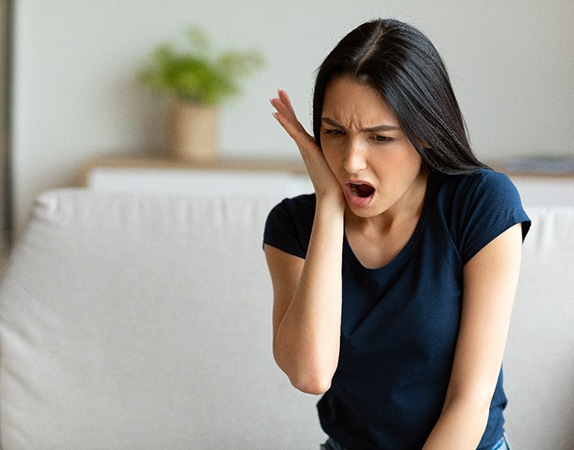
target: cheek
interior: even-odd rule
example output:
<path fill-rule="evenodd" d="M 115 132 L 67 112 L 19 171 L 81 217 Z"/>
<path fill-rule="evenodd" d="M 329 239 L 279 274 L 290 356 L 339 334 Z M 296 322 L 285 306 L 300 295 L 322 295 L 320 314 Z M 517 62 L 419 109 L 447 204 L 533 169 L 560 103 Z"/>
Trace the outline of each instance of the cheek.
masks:
<path fill-rule="evenodd" d="M 404 153 L 399 163 L 401 166 L 404 172 L 411 173 L 413 172 L 418 174 L 422 166 L 422 158 L 414 148 L 411 151 Z"/>
<path fill-rule="evenodd" d="M 383 177 L 388 180 L 395 180 L 392 182 L 402 185 L 403 183 L 408 183 L 420 173 L 421 165 L 421 159 L 419 158 L 402 154 L 387 154 L 385 158 L 382 158 L 373 164 L 380 177 Z"/>
<path fill-rule="evenodd" d="M 335 148 L 331 145 L 326 144 L 322 146 L 322 152 L 329 166 L 332 170 L 336 167 L 341 163 L 341 152 Z"/>

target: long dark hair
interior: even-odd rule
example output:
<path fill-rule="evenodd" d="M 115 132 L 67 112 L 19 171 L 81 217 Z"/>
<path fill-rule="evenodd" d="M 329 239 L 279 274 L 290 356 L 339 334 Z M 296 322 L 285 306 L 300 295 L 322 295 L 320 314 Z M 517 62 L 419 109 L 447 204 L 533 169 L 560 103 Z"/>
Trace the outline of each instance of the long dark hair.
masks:
<path fill-rule="evenodd" d="M 394 113 L 402 129 L 422 158 L 424 167 L 428 170 L 449 174 L 469 173 L 486 166 L 477 159 L 470 146 L 464 120 L 452 88 L 446 68 L 436 48 L 424 34 L 410 25 L 391 19 L 379 19 L 362 24 L 345 36 L 329 54 L 318 70 L 314 91 L 313 108 L 313 129 L 316 141 L 320 146 L 320 131 L 325 89 L 334 77 L 349 75 L 359 82 L 367 84 L 377 90 Z"/>

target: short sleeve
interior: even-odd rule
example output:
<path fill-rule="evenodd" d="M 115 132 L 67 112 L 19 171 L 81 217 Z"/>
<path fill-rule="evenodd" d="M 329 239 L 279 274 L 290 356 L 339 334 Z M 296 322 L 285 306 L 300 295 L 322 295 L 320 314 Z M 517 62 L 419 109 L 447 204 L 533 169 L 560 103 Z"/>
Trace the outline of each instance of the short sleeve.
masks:
<path fill-rule="evenodd" d="M 507 175 L 491 171 L 483 171 L 469 191 L 462 219 L 463 226 L 461 236 L 461 256 L 464 263 L 468 262 L 471 258 L 495 238 L 514 225 L 522 223 L 523 240 L 527 235 L 531 222 L 523 208 L 518 191 Z"/>
<path fill-rule="evenodd" d="M 263 240 L 264 243 L 301 258 L 305 258 L 308 248 L 314 215 L 315 205 L 315 195 L 303 195 L 292 199 L 286 199 L 274 207 L 269 214 L 266 221 Z"/>

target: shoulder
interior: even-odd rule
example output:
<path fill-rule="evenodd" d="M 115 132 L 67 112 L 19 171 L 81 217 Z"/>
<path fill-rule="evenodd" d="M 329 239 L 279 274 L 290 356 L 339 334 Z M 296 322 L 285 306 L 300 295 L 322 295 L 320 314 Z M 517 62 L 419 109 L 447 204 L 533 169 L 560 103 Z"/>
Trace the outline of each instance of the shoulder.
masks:
<path fill-rule="evenodd" d="M 286 198 L 274 207 L 270 214 L 273 214 L 277 211 L 282 211 L 287 212 L 294 215 L 306 215 L 310 213 L 314 213 L 316 202 L 316 198 L 315 194 L 305 194 L 290 198 Z"/>
<path fill-rule="evenodd" d="M 530 221 L 522 206 L 519 192 L 507 175 L 488 169 L 480 169 L 470 174 L 458 175 L 441 175 L 435 174 L 435 199 L 436 211 L 445 221 L 454 240 L 458 245 L 464 261 L 468 261 L 473 255 L 491 240 L 516 223 L 523 223 L 523 237 L 525 237 L 530 225 Z"/>
<path fill-rule="evenodd" d="M 282 223 L 289 222 L 290 225 L 297 227 L 301 227 L 312 226 L 316 204 L 316 198 L 315 194 L 306 194 L 291 198 L 287 198 L 283 200 L 272 209 L 268 216 L 267 220 L 268 226 L 278 221 Z"/>
<path fill-rule="evenodd" d="M 519 193 L 510 178 L 505 174 L 488 169 L 480 169 L 470 174 L 450 175 L 434 174 L 435 194 L 437 205 L 447 213 L 455 214 L 459 217 L 468 217 L 467 214 L 488 211 L 495 211 L 501 209 L 523 209 Z"/>
<path fill-rule="evenodd" d="M 502 173 L 487 169 L 479 169 L 474 172 L 469 174 L 455 175 L 444 175 L 436 174 L 437 182 L 444 195 L 467 200 L 471 198 L 485 194 L 518 195 L 516 188 L 508 176 Z"/>
<path fill-rule="evenodd" d="M 306 194 L 291 198 L 286 198 L 274 207 L 269 214 L 266 221 L 264 235 L 264 243 L 278 248 L 282 250 L 300 257 L 305 257 L 313 224 L 316 202 L 315 194 Z"/>

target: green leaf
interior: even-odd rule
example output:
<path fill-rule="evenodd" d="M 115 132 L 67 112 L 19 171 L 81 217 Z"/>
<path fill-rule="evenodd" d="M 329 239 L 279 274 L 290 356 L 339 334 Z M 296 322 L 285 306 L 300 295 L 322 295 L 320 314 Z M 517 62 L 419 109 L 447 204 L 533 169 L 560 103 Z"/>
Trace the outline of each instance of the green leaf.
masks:
<path fill-rule="evenodd" d="M 172 94 L 184 100 L 207 104 L 219 103 L 225 99 L 239 94 L 240 90 L 239 79 L 251 75 L 255 70 L 264 64 L 264 58 L 257 50 L 243 51 L 227 50 L 215 56 L 211 56 L 211 45 L 206 33 L 194 26 L 187 26 L 186 31 L 189 48 L 179 51 L 169 44 L 162 44 L 156 47 L 151 56 L 148 66 L 141 70 L 138 77 L 139 81 L 156 91 Z"/>

